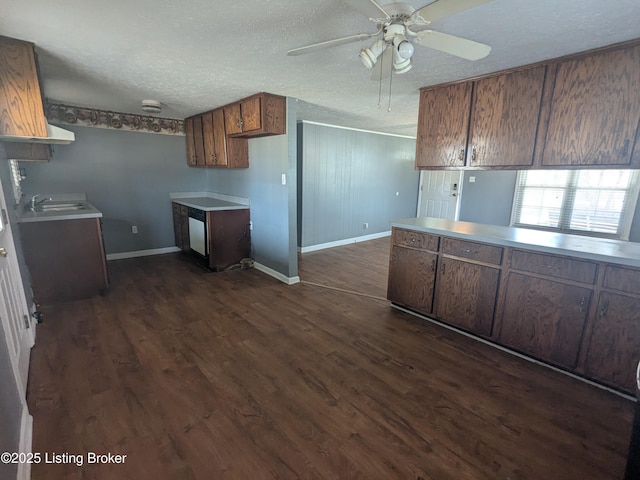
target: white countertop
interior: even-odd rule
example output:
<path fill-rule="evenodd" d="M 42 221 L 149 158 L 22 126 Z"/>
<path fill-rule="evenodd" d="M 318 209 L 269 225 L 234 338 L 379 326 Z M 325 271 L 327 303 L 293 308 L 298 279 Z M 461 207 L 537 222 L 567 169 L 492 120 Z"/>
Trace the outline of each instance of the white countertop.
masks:
<path fill-rule="evenodd" d="M 16 207 L 16 214 L 18 223 L 23 223 L 49 221 L 70 220 L 89 218 L 98 218 L 103 217 L 103 213 L 93 205 L 86 201 L 86 195 L 82 193 L 77 194 L 42 194 L 38 199 L 48 198 L 52 199 L 44 202 L 46 205 L 50 205 L 74 203 L 82 204 L 83 208 L 75 210 L 70 210 L 35 212 L 30 210 L 28 205 L 31 196 L 26 196 L 22 203 Z"/>
<path fill-rule="evenodd" d="M 170 196 L 171 201 L 185 206 L 194 208 L 205 211 L 229 210 L 250 209 L 249 200 L 245 198 L 210 192 L 184 192 L 180 193 L 171 193 Z"/>
<path fill-rule="evenodd" d="M 639 243 L 575 235 L 557 233 L 521 228 L 507 227 L 431 218 L 427 217 L 401 219 L 392 223 L 393 227 L 402 228 L 470 240 L 549 253 L 569 256 L 631 266 L 640 267 L 640 247 Z"/>

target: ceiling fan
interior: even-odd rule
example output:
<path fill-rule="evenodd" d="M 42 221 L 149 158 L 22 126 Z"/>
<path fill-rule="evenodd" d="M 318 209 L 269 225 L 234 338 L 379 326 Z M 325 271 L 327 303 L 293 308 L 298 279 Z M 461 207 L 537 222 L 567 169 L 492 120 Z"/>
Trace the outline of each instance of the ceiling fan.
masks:
<path fill-rule="evenodd" d="M 423 7 L 416 9 L 407 3 L 397 2 L 381 6 L 374 0 L 341 0 L 346 4 L 366 15 L 379 29 L 374 33 L 362 33 L 317 43 L 289 50 L 287 54 L 291 56 L 300 55 L 335 46 L 380 36 L 371 46 L 361 49 L 359 56 L 363 64 L 368 68 L 373 70 L 372 79 L 378 80 L 393 73 L 400 74 L 405 73 L 411 69 L 414 44 L 424 46 L 469 60 L 478 60 L 487 56 L 491 50 L 490 46 L 463 38 L 431 30 L 426 28 L 432 22 L 491 1 L 493 0 L 436 0 Z"/>

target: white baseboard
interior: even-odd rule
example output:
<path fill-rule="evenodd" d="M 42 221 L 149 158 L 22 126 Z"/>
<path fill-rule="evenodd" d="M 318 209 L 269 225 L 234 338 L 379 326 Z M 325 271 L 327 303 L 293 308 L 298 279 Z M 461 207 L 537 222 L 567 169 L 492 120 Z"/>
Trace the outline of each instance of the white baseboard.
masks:
<path fill-rule="evenodd" d="M 29 413 L 27 405 L 25 403 L 22 408 L 20 438 L 18 452 L 23 453 L 32 453 L 33 425 L 33 418 Z M 22 462 L 18 464 L 17 475 L 17 480 L 29 480 L 31 477 L 31 464 L 28 462 Z"/>
<path fill-rule="evenodd" d="M 254 262 L 254 268 L 273 277 L 282 282 L 288 285 L 292 285 L 300 282 L 299 276 L 292 277 L 288 277 L 279 272 L 276 271 L 268 267 L 257 262 Z"/>
<path fill-rule="evenodd" d="M 174 246 L 175 247 L 168 247 L 156 249 L 152 249 L 135 251 L 107 254 L 106 257 L 107 261 L 139 257 L 155 255 L 173 253 L 181 251 L 178 247 Z"/>
<path fill-rule="evenodd" d="M 386 231 L 373 234 L 362 236 L 331 242 L 305 247 L 298 248 L 300 253 L 306 253 L 340 246 L 372 240 L 389 236 L 391 235 L 391 231 Z"/>

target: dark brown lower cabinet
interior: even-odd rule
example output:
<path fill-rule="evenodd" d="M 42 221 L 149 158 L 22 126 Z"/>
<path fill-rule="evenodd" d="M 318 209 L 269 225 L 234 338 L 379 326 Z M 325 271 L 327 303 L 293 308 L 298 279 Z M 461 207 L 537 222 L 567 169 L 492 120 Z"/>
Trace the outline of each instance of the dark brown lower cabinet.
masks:
<path fill-rule="evenodd" d="M 437 254 L 415 249 L 393 246 L 391 253 L 391 258 L 389 270 L 388 291 L 388 299 L 394 303 L 398 304 L 425 314 L 430 314 L 432 310 L 433 298 L 437 260 Z"/>
<path fill-rule="evenodd" d="M 635 367 L 640 359 L 640 298 L 604 291 L 600 295 L 588 345 L 585 366 L 585 374 L 592 378 L 623 389 L 630 392 L 635 390 Z"/>
<path fill-rule="evenodd" d="M 174 231 L 175 245 L 183 251 L 188 252 L 190 248 L 189 241 L 189 232 L 188 211 L 187 207 L 176 203 L 172 203 L 173 217 Z"/>
<path fill-rule="evenodd" d="M 563 367 L 572 368 L 576 366 L 583 331 L 589 310 L 592 293 L 591 289 L 518 273 L 510 273 L 506 283 L 505 299 L 500 331 L 498 337 L 499 342 L 535 357 Z"/>
<path fill-rule="evenodd" d="M 490 336 L 492 327 L 500 274 L 499 269 L 449 258 L 441 257 L 436 285 L 435 303 L 434 312 L 435 316 L 446 322 L 482 336 Z"/>
<path fill-rule="evenodd" d="M 58 220 L 24 223 L 20 223 L 20 233 L 24 250 L 25 260 L 29 269 L 34 298 L 37 303 L 50 303 L 87 298 L 101 293 L 108 287 L 108 279 L 105 253 L 103 243 L 100 218 L 85 218 L 81 219 Z"/>

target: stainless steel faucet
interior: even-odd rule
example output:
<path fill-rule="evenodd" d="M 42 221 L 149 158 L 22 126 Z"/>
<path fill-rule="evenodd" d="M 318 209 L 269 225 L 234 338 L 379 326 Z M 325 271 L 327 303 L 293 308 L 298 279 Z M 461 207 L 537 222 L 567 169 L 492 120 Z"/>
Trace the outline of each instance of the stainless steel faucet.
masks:
<path fill-rule="evenodd" d="M 31 203 L 31 211 L 35 211 L 35 207 L 47 201 L 52 201 L 51 197 L 47 197 L 37 200 L 38 197 L 42 196 L 42 194 L 36 194 L 31 197 L 30 205 Z"/>

